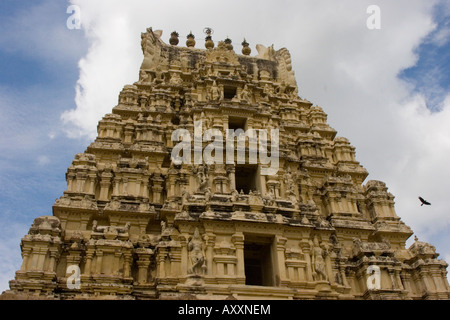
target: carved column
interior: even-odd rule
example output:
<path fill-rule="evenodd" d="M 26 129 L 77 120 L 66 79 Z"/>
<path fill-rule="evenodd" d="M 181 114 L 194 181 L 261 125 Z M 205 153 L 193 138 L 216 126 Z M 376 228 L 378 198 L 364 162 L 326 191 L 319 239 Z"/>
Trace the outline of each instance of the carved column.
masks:
<path fill-rule="evenodd" d="M 97 250 L 96 255 L 96 274 L 101 274 L 102 268 L 103 252 L 99 250 Z"/>
<path fill-rule="evenodd" d="M 277 235 L 275 238 L 277 266 L 279 278 L 280 283 L 275 283 L 275 285 L 285 285 L 288 281 L 286 274 L 285 252 L 285 245 L 287 241 L 286 237 L 282 237 Z"/>
<path fill-rule="evenodd" d="M 48 250 L 48 248 L 47 247 L 43 247 L 41 248 L 40 248 L 38 257 L 37 266 L 37 270 L 44 270 L 44 265 L 46 257 Z"/>
<path fill-rule="evenodd" d="M 95 184 L 97 176 L 97 173 L 95 172 L 90 172 L 88 175 L 89 181 L 88 194 L 93 195 L 95 194 Z"/>
<path fill-rule="evenodd" d="M 326 248 L 326 255 L 324 259 L 325 261 L 326 272 L 328 276 L 328 281 L 332 284 L 336 283 L 335 282 L 332 265 L 332 261 L 334 261 L 335 260 L 331 258 L 331 252 L 327 249 L 329 249 L 328 245 Z"/>
<path fill-rule="evenodd" d="M 166 277 L 165 266 L 165 261 L 167 253 L 167 249 L 162 247 L 160 247 L 158 251 L 157 262 L 157 273 L 159 278 L 162 279 Z"/>
<path fill-rule="evenodd" d="M 31 248 L 23 248 L 22 253 L 23 261 L 20 270 L 23 271 L 27 271 L 28 269 L 28 263 L 31 252 Z"/>
<path fill-rule="evenodd" d="M 400 271 L 402 270 L 395 270 L 395 277 L 397 284 L 398 288 L 402 290 L 404 290 L 404 289 L 400 275 Z"/>
<path fill-rule="evenodd" d="M 340 261 L 339 264 L 339 269 L 341 276 L 342 280 L 342 284 L 346 287 L 349 287 L 349 282 L 348 284 L 347 277 L 345 271 L 345 262 Z"/>
<path fill-rule="evenodd" d="M 130 275 L 130 271 L 132 260 L 132 256 L 130 252 L 126 252 L 125 254 L 124 252 L 124 257 L 123 276 L 125 279 L 130 278 L 131 274 Z"/>
<path fill-rule="evenodd" d="M 164 180 L 159 176 L 157 176 L 152 179 L 153 183 L 152 191 L 153 193 L 153 203 L 161 203 L 162 201 L 162 191 L 163 189 L 162 184 Z"/>
<path fill-rule="evenodd" d="M 91 269 L 92 261 L 94 254 L 94 250 L 93 245 L 92 247 L 88 247 L 86 251 L 86 261 L 84 269 L 84 275 L 89 277 L 91 274 Z"/>
<path fill-rule="evenodd" d="M 181 276 L 185 276 L 187 275 L 188 261 L 188 257 L 187 240 L 189 235 L 185 234 L 179 236 L 179 240 L 181 247 Z"/>
<path fill-rule="evenodd" d="M 213 276 L 213 250 L 215 242 L 215 235 L 212 233 L 208 233 L 205 235 L 206 249 L 206 258 L 207 270 L 207 275 Z"/>
<path fill-rule="evenodd" d="M 408 290 L 408 295 L 411 296 L 415 293 L 411 285 L 411 276 L 408 272 L 404 271 L 403 270 L 400 274 L 400 278 L 403 280 L 404 288 L 407 292 Z"/>
<path fill-rule="evenodd" d="M 114 179 L 113 185 L 114 183 L 112 196 L 118 197 L 120 194 L 119 190 L 120 184 L 120 180 L 121 180 L 119 176 L 116 176 Z"/>
<path fill-rule="evenodd" d="M 67 191 L 70 192 L 74 192 L 73 187 L 73 182 L 76 176 L 75 173 L 71 172 L 67 173 Z"/>
<path fill-rule="evenodd" d="M 388 269 L 388 273 L 390 277 L 392 286 L 392 289 L 398 289 L 396 281 L 395 274 L 394 270 L 390 269 Z"/>
<path fill-rule="evenodd" d="M 114 252 L 113 268 L 112 273 L 114 275 L 119 275 L 120 265 L 120 260 L 122 256 L 122 252 L 118 251 L 120 252 L 115 251 L 117 252 Z"/>
<path fill-rule="evenodd" d="M 139 284 L 143 284 L 147 283 L 148 273 L 148 268 L 150 264 L 150 261 L 148 260 L 141 260 L 141 258 L 140 257 L 138 262 L 137 260 L 138 270 L 138 279 L 137 279 Z"/>
<path fill-rule="evenodd" d="M 312 272 L 311 258 L 310 257 L 311 249 L 310 245 L 308 241 L 301 241 L 300 244 L 300 246 L 304 255 L 306 262 L 306 275 L 308 283 L 313 281 Z"/>
<path fill-rule="evenodd" d="M 237 283 L 245 284 L 245 274 L 244 253 L 244 237 L 243 233 L 239 232 L 240 233 L 235 233 L 232 237 L 232 241 L 236 249 L 237 267 Z"/>

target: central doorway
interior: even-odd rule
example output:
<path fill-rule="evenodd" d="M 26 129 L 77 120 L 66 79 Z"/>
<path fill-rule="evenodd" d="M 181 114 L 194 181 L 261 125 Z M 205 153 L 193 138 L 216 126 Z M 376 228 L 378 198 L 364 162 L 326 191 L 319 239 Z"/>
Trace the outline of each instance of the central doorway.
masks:
<path fill-rule="evenodd" d="M 271 238 L 251 237 L 245 239 L 244 244 L 244 260 L 246 281 L 246 285 L 267 286 L 274 286 L 274 278 L 272 258 L 272 245 L 273 239 Z"/>

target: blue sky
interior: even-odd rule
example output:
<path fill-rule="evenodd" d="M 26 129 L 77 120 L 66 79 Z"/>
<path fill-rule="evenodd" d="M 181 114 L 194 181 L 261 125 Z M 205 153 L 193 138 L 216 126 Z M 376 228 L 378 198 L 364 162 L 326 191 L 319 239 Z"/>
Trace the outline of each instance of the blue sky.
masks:
<path fill-rule="evenodd" d="M 396 198 L 398 215 L 423 239 L 432 242 L 444 258 L 449 259 L 450 221 L 448 191 L 450 149 L 446 122 L 449 106 L 450 66 L 450 15 L 448 1 L 338 1 L 307 1 L 285 2 L 282 7 L 270 1 L 260 1 L 257 8 L 242 3 L 242 12 L 225 11 L 204 1 L 191 1 L 189 7 L 181 1 L 126 1 L 83 1 L 37 0 L 29 1 L 1 0 L 0 5 L 0 253 L 0 291 L 6 290 L 21 262 L 19 242 L 36 217 L 50 214 L 55 199 L 61 196 L 66 187 L 65 174 L 76 153 L 83 152 L 93 139 L 97 121 L 114 107 L 121 87 L 136 80 L 141 59 L 140 34 L 147 26 L 165 30 L 165 37 L 174 30 L 187 34 L 191 29 L 201 40 L 203 27 L 210 26 L 216 30 L 215 40 L 230 35 L 236 43 L 245 36 L 256 54 L 255 43 L 274 44 L 276 49 L 285 46 L 290 50 L 302 97 L 320 105 L 329 116 L 329 124 L 356 146 L 358 160 L 367 168 L 373 179 L 385 181 Z M 367 15 L 364 8 L 377 2 L 382 10 L 382 30 L 369 32 L 364 26 Z M 69 30 L 66 26 L 68 6 L 74 2 L 82 8 L 83 26 L 82 30 Z M 419 211 L 416 201 L 419 193 L 433 202 L 433 208 Z M 423 147 L 419 140 L 423 138 L 429 144 Z M 429 149 L 432 142 L 440 151 Z M 208 4 L 209 15 L 202 14 Z M 295 16 L 308 11 L 307 15 Z"/>
<path fill-rule="evenodd" d="M 450 43 L 448 40 L 450 37 L 449 27 L 450 29 L 450 18 L 443 3 L 436 5 L 433 11 L 433 17 L 437 26 L 436 30 L 429 35 L 421 44 L 417 49 L 417 53 L 419 57 L 417 65 L 406 69 L 399 76 L 406 81 L 410 82 L 414 85 L 415 91 L 425 95 L 427 102 L 427 106 L 432 110 L 439 110 L 443 101 L 450 90 Z"/>

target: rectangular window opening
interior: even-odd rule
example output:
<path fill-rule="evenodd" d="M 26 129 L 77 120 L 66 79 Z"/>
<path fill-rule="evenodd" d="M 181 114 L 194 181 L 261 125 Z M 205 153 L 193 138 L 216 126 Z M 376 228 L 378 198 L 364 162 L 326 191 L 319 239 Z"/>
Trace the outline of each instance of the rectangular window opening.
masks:
<path fill-rule="evenodd" d="M 273 239 L 269 238 L 248 238 L 246 237 L 244 244 L 244 261 L 245 267 L 246 285 L 265 286 L 274 286 L 274 277 L 272 263 L 272 256 L 271 252 Z"/>
<path fill-rule="evenodd" d="M 233 117 L 229 117 L 228 122 L 228 129 L 237 131 L 235 130 L 241 129 L 244 131 L 246 131 L 247 127 L 247 123 L 246 118 Z"/>
<path fill-rule="evenodd" d="M 257 165 L 236 165 L 235 170 L 235 175 L 236 191 L 240 193 L 242 189 L 244 194 L 248 194 L 252 191 L 260 191 L 259 185 L 257 180 L 258 176 L 257 173 L 258 169 Z"/>
<path fill-rule="evenodd" d="M 235 87 L 231 87 L 225 86 L 224 89 L 224 99 L 229 100 L 231 100 L 236 96 L 237 92 L 237 88 Z"/>

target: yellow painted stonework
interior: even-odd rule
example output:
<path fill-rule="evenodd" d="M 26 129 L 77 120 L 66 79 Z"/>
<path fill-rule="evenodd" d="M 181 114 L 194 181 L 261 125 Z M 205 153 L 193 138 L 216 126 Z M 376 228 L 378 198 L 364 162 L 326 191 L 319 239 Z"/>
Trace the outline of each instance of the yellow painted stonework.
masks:
<path fill-rule="evenodd" d="M 5 295 L 30 298 L 71 299 L 113 298 L 120 299 L 250 299 L 450 299 L 445 261 L 438 259 L 434 246 L 416 240 L 410 248 L 405 248 L 405 241 L 413 234 L 394 211 L 394 198 L 382 181 L 364 182 L 368 174 L 355 158 L 355 149 L 346 138 L 336 136 L 337 132 L 327 124 L 327 117 L 322 108 L 300 98 L 288 50 L 257 45 L 258 56 L 251 56 L 248 42 L 242 42 L 242 54 L 235 52 L 230 40 L 214 43 L 209 34 L 203 50 L 193 35 L 189 35 L 186 47 L 178 46 L 178 34 L 172 33 L 169 45 L 161 41 L 162 32 L 149 29 L 142 36 L 143 61 L 138 82 L 125 86 L 119 96 L 118 105 L 98 123 L 98 137 L 83 154 L 77 154 L 66 175 L 68 188 L 53 206 L 53 216 L 38 217 L 21 243 L 23 262 Z M 171 152 L 176 143 L 170 138 L 174 130 L 182 128 L 193 134 L 195 122 L 200 120 L 204 129 L 216 129 L 223 133 L 229 128 L 279 130 L 279 169 L 274 175 L 261 175 L 264 164 L 193 163 L 176 165 L 171 160 Z"/>

